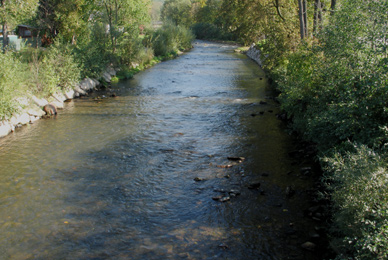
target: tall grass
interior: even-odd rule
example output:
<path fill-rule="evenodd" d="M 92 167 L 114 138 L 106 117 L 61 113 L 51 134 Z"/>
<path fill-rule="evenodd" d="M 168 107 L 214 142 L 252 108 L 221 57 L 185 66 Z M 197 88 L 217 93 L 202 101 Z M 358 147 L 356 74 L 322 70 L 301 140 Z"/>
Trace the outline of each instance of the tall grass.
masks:
<path fill-rule="evenodd" d="M 4 55 L 1 51 L 0 56 L 0 120 L 10 116 L 18 110 L 18 105 L 16 101 L 15 103 L 15 98 L 20 95 L 26 91 L 26 87 L 25 83 L 27 78 L 25 72 L 27 70 L 26 65 L 22 63 L 9 52 Z"/>

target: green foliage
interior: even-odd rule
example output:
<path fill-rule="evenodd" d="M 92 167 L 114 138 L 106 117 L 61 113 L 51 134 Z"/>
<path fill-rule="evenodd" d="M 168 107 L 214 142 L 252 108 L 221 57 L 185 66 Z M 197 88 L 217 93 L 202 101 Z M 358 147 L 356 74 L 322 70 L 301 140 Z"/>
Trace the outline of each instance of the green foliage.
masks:
<path fill-rule="evenodd" d="M 111 50 L 112 58 L 117 58 L 114 57 L 116 50 L 120 45 L 125 33 L 129 33 L 133 32 L 134 28 L 137 28 L 150 20 L 148 12 L 149 8 L 149 1 L 139 0 L 128 1 L 124 0 L 104 0 L 95 3 L 97 12 L 95 14 L 97 20 L 108 26 L 105 31 L 109 34 L 110 46 Z"/>
<path fill-rule="evenodd" d="M 131 64 L 136 63 L 140 65 L 148 64 L 153 58 L 153 49 L 149 48 L 143 46 L 142 40 L 139 36 L 138 37 L 139 33 L 136 29 L 132 32 L 125 33 L 119 46 L 116 54 L 120 60 L 120 64 L 123 65 L 131 66 Z"/>
<path fill-rule="evenodd" d="M 119 82 L 119 78 L 116 76 L 115 76 L 111 78 L 111 83 L 113 83 L 114 84 Z"/>
<path fill-rule="evenodd" d="M 286 31 L 277 30 L 266 38 L 266 43 L 259 47 L 267 57 L 265 61 L 266 67 L 271 69 L 271 75 L 281 93 L 279 99 L 292 122 L 294 130 L 303 134 L 305 138 L 317 144 L 323 154 L 334 150 L 341 151 L 324 159 L 326 170 L 325 180 L 328 185 L 333 205 L 333 245 L 339 253 L 338 259 L 387 259 L 388 241 L 387 237 L 388 227 L 387 215 L 388 205 L 387 151 L 388 131 L 387 125 L 388 111 L 385 100 L 388 94 L 387 44 L 383 35 L 387 30 L 386 24 L 388 9 L 388 3 L 377 1 L 345 0 L 341 2 L 341 6 L 331 18 L 330 23 L 317 35 L 317 40 L 309 39 L 300 44 L 293 45 L 293 41 L 283 40 Z"/>
<path fill-rule="evenodd" d="M 204 3 L 200 6 L 196 8 L 194 19 L 196 23 L 213 24 L 217 26 L 221 24 L 217 23 L 219 22 L 219 15 L 222 10 L 221 9 L 221 8 L 223 1 L 219 0 L 206 0 L 208 1 L 203 1 Z"/>
<path fill-rule="evenodd" d="M 187 27 L 190 27 L 193 21 L 192 8 L 192 2 L 189 0 L 166 0 L 163 5 L 161 11 L 161 17 L 162 21 L 167 22 L 171 22 L 175 25 L 179 25 Z"/>
<path fill-rule="evenodd" d="M 80 79 L 80 71 L 72 53 L 72 46 L 65 43 L 61 43 L 59 39 L 51 46 L 44 50 L 30 48 L 26 48 L 20 53 L 15 53 L 15 56 L 20 58 L 18 59 L 29 67 L 28 75 L 30 79 L 22 84 L 28 85 L 31 93 L 46 96 L 61 90 L 67 90 L 75 86 L 75 85 Z"/>
<path fill-rule="evenodd" d="M 15 98 L 24 93 L 25 93 L 25 87 L 23 84 L 25 81 L 25 75 L 24 71 L 26 70 L 25 66 L 17 59 L 14 58 L 11 53 L 4 54 L 0 52 L 0 119 L 4 119 L 6 117 L 11 117 L 12 113 L 17 112 L 18 108 Z"/>
<path fill-rule="evenodd" d="M 30 93 L 46 96 L 56 92 L 59 81 L 59 76 L 57 75 L 53 66 L 51 66 L 50 58 L 42 52 L 37 49 L 31 49 L 30 56 L 28 62 L 29 69 L 29 73 L 30 77 L 28 82 L 24 82 L 28 85 Z"/>
<path fill-rule="evenodd" d="M 94 77 L 98 78 L 103 70 L 105 69 L 110 62 L 109 40 L 105 32 L 105 28 L 102 23 L 96 22 L 91 26 L 90 33 L 88 36 L 79 41 L 74 50 L 75 58 L 76 62 L 78 63 L 81 70 L 81 77 Z"/>
<path fill-rule="evenodd" d="M 117 72 L 117 78 L 120 79 L 129 79 L 133 78 L 133 77 L 135 73 L 135 71 L 134 71 L 128 67 L 125 67 L 123 68 Z"/>
<path fill-rule="evenodd" d="M 180 51 L 186 50 L 191 48 L 194 37 L 193 33 L 189 30 L 181 26 L 177 26 L 172 23 L 165 23 L 162 28 L 155 31 L 152 36 L 146 36 L 152 39 L 151 45 L 154 50 L 155 56 L 168 56 L 171 54 L 176 55 Z"/>
<path fill-rule="evenodd" d="M 211 23 L 196 23 L 192 28 L 193 32 L 196 36 L 197 39 L 218 40 L 223 40 L 227 41 L 236 40 L 236 38 L 232 33 L 226 32 L 222 29 Z"/>
<path fill-rule="evenodd" d="M 58 86 L 65 90 L 68 90 L 75 86 L 80 80 L 80 71 L 77 63 L 76 63 L 72 53 L 73 53 L 72 46 L 65 43 L 61 43 L 58 39 L 48 50 L 46 55 L 51 67 L 53 67 L 56 74 L 59 77 Z"/>
<path fill-rule="evenodd" d="M 62 39 L 69 43 L 76 44 L 79 38 L 82 38 L 87 32 L 87 24 L 91 10 L 93 9 L 93 5 L 87 0 L 40 0 L 39 3 L 40 3 L 35 22 L 44 33 L 50 42 L 59 35 L 61 35 Z"/>
<path fill-rule="evenodd" d="M 334 210 L 332 230 L 338 237 L 334 237 L 333 246 L 343 253 L 336 258 L 341 259 L 347 259 L 351 256 L 355 259 L 387 259 L 388 255 L 388 177 L 388 170 L 386 162 L 380 155 L 363 145 L 360 146 L 354 145 L 352 151 L 342 155 L 338 153 L 331 157 L 324 159 L 327 169 L 325 179 L 328 189 L 331 193 Z M 351 255 L 347 255 L 349 246 L 353 248 Z"/>

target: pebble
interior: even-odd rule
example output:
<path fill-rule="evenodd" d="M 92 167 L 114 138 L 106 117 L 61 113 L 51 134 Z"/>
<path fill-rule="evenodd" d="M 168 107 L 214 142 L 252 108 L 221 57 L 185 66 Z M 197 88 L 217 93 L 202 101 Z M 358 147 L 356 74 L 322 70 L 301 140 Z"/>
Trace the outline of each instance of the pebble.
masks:
<path fill-rule="evenodd" d="M 261 183 L 253 183 L 248 185 L 248 189 L 258 189 L 260 187 Z"/>
<path fill-rule="evenodd" d="M 224 243 L 223 243 L 218 246 L 219 247 L 223 249 L 229 249 L 229 246 Z"/>
<path fill-rule="evenodd" d="M 218 200 L 221 202 L 225 202 L 230 200 L 230 197 L 228 196 L 224 196 L 226 197 L 222 197 L 222 198 Z"/>
<path fill-rule="evenodd" d="M 316 247 L 317 246 L 313 243 L 308 241 L 304 243 L 300 246 L 304 249 L 305 249 L 309 251 L 314 251 Z"/>
<path fill-rule="evenodd" d="M 217 167 L 222 168 L 230 168 L 234 166 L 232 165 L 217 165 Z"/>

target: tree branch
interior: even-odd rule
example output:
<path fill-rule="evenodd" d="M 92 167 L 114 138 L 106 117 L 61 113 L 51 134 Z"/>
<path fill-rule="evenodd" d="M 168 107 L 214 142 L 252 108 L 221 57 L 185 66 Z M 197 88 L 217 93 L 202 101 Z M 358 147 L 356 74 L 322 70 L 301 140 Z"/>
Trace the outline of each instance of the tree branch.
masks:
<path fill-rule="evenodd" d="M 279 0 L 274 0 L 273 4 L 276 9 L 278 15 L 283 21 L 287 20 L 281 15 L 279 5 Z"/>

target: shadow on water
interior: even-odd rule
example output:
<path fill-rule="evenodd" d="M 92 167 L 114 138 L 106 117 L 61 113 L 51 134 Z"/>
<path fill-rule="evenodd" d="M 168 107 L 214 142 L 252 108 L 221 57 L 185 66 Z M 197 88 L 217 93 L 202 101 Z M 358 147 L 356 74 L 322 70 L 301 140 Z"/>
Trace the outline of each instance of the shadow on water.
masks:
<path fill-rule="evenodd" d="M 313 177 L 300 174 L 300 166 L 288 155 L 293 146 L 291 140 L 282 129 L 282 123 L 274 117 L 279 107 L 271 98 L 262 71 L 244 56 L 232 53 L 232 47 L 209 43 L 199 42 L 194 50 L 176 60 L 168 61 L 137 75 L 135 79 L 115 86 L 118 97 L 96 100 L 92 97 L 75 101 L 54 120 L 46 120 L 35 125 L 33 131 L 25 130 L 1 142 L 9 148 L 0 150 L 1 165 L 5 169 L 0 196 L 0 229 L 3 235 L 0 252 L 4 259 L 323 259 L 318 254 L 302 249 L 300 245 L 316 234 L 317 223 L 304 215 L 303 211 L 309 207 Z M 242 162 L 229 160 L 227 156 L 244 157 Z"/>

